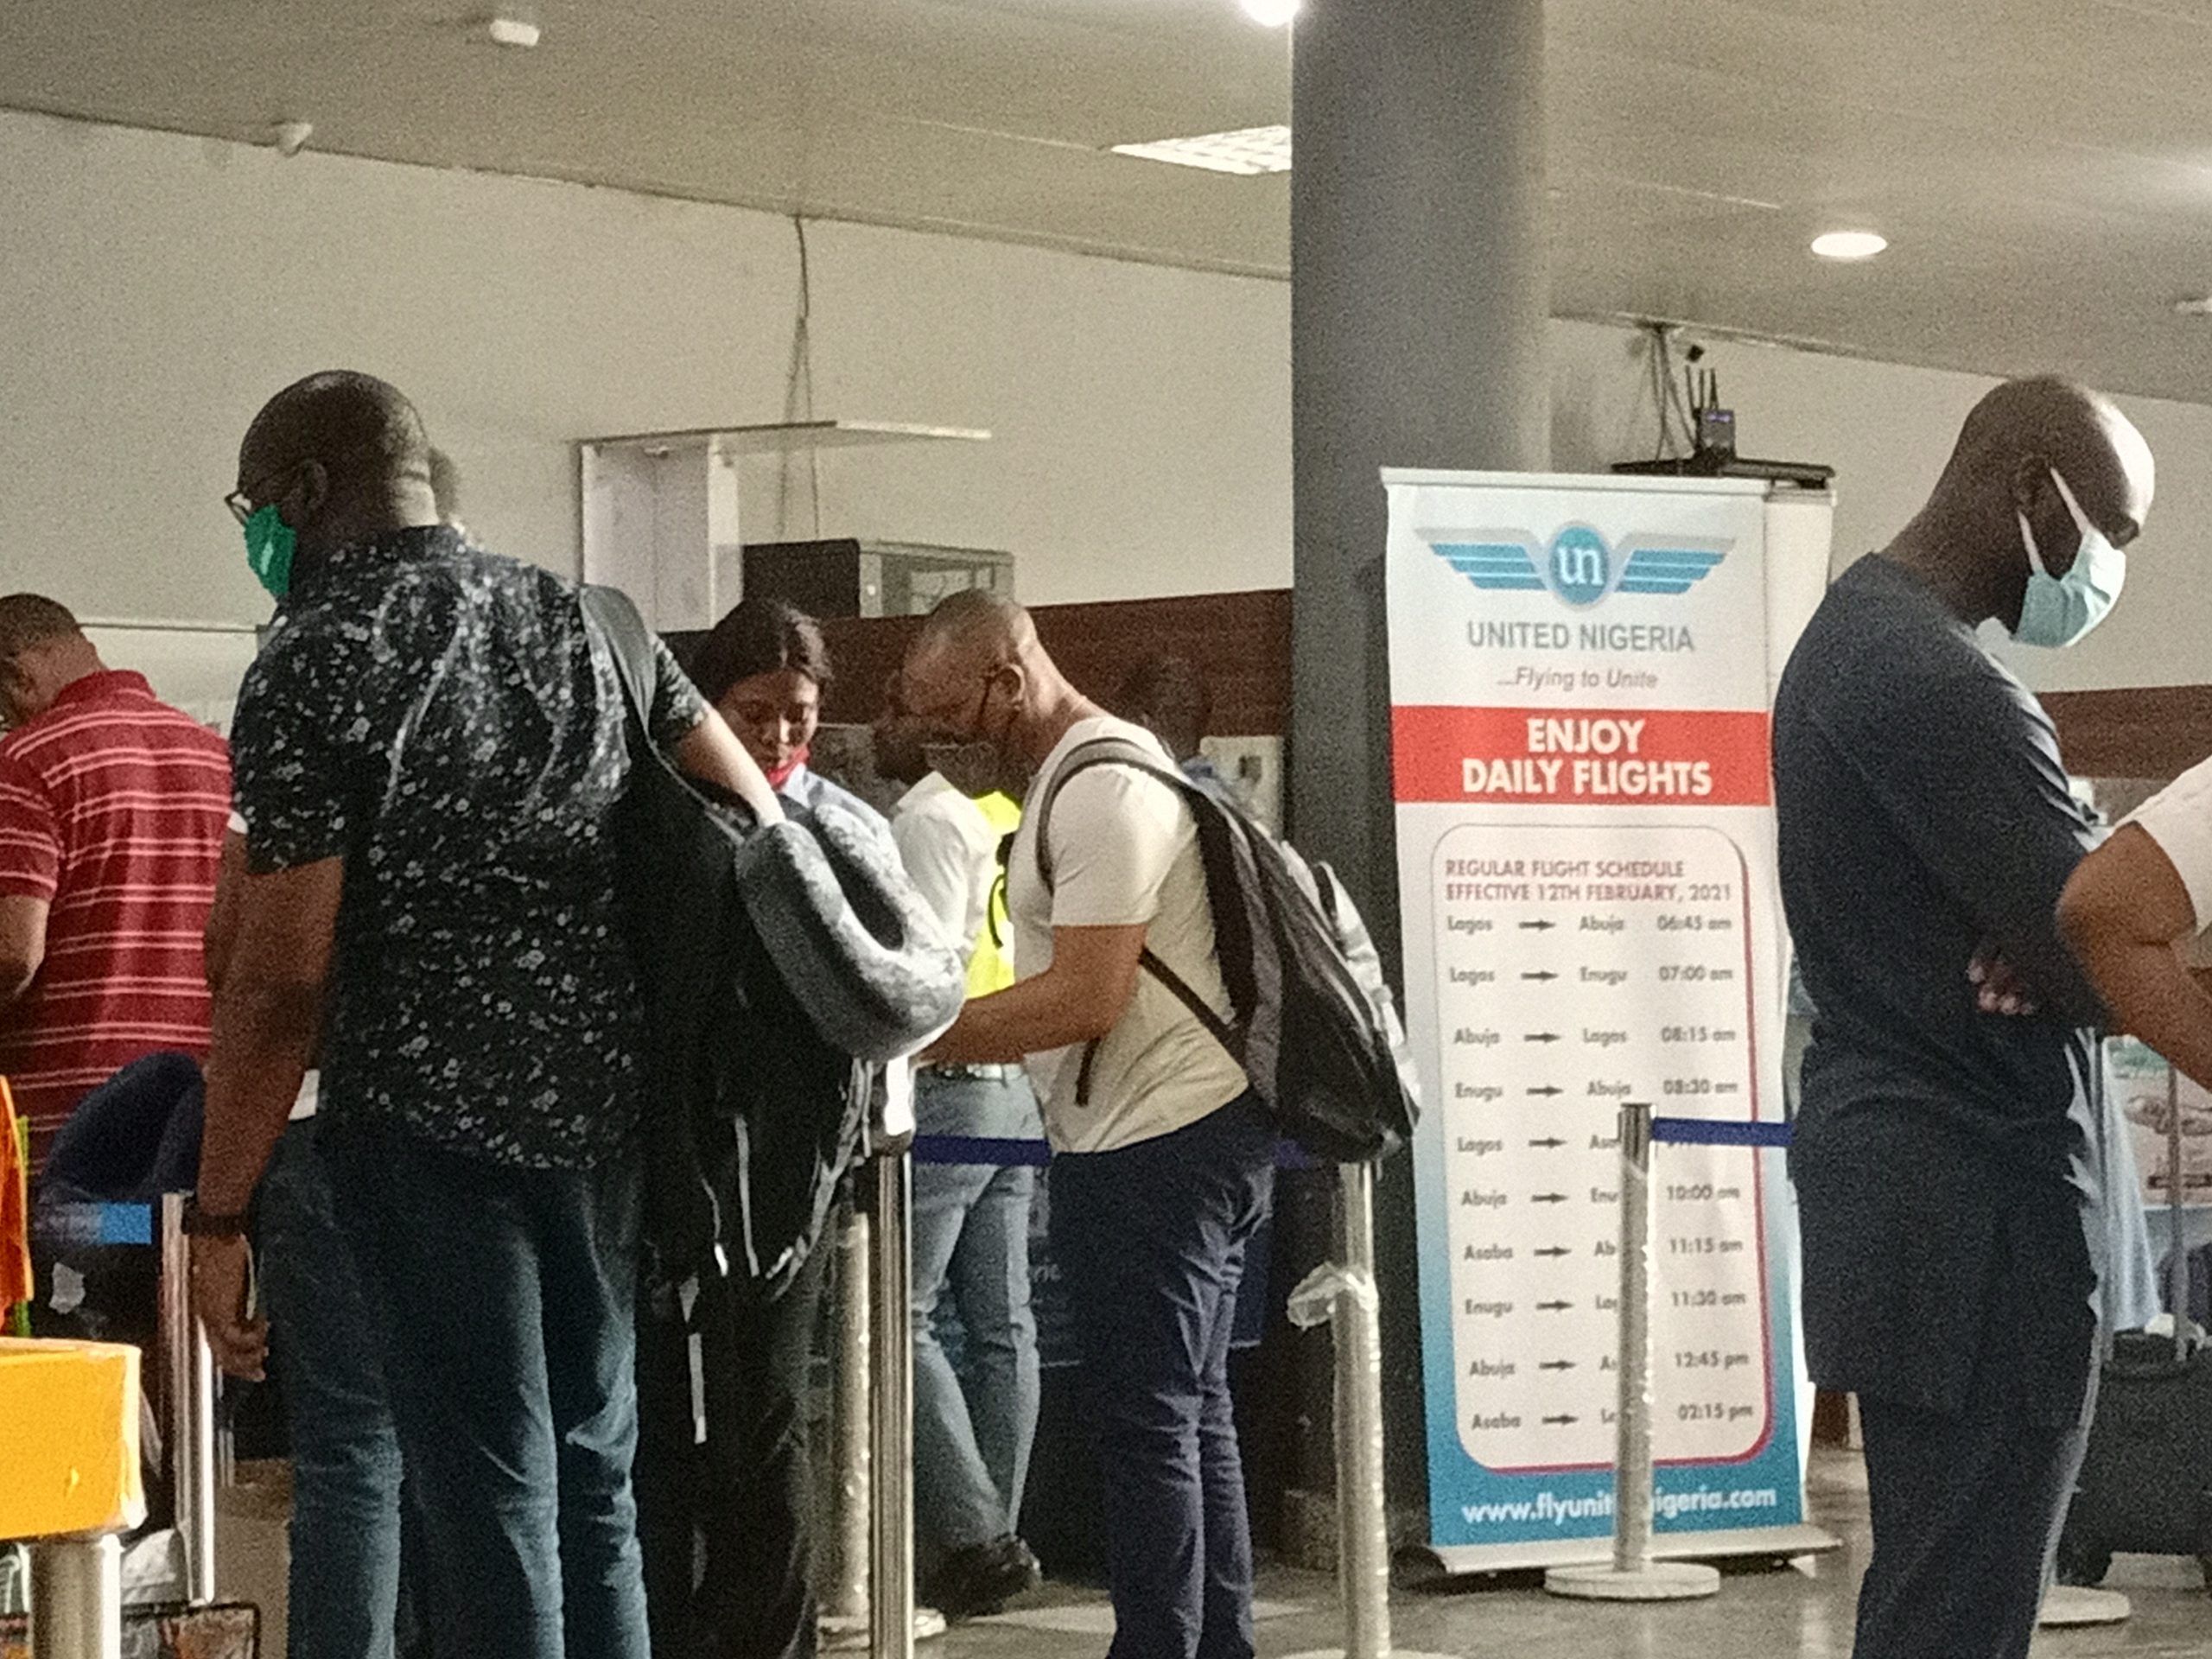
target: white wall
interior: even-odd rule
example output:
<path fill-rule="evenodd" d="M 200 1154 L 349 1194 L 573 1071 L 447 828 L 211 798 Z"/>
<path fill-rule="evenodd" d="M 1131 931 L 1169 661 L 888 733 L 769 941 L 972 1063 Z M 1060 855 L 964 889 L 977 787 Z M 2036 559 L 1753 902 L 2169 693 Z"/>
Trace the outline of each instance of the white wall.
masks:
<path fill-rule="evenodd" d="M 383 373 L 409 391 L 464 469 L 464 517 L 496 547 L 573 569 L 577 542 L 573 441 L 588 435 L 783 418 L 798 283 L 793 227 L 774 216 L 569 186 L 257 149 L 0 111 L 0 587 L 38 586 L 92 616 L 252 622 L 267 614 L 219 499 L 232 482 L 237 438 L 264 397 L 298 374 L 339 365 Z M 1026 598 L 1047 602 L 1283 585 L 1290 576 L 1288 297 L 1286 286 L 914 232 L 820 223 L 810 226 L 815 413 L 992 429 L 992 443 L 842 452 L 822 461 L 823 531 L 1011 548 Z M 1839 558 L 1879 545 L 1918 505 L 1983 378 L 1740 345 L 1712 347 L 1746 451 L 1840 467 Z M 2116 618 L 2076 652 L 2022 653 L 2023 669 L 2042 687 L 2212 682 L 2212 600 L 2195 577 L 2212 543 L 2212 409 L 2130 400 L 2161 461 L 2159 500 Z M 1636 336 L 1597 324 L 1554 324 L 1554 463 L 1571 470 L 1649 450 L 1656 420 Z M 755 464 L 744 474 L 747 535 L 812 534 L 810 479 Z"/>
<path fill-rule="evenodd" d="M 1745 454 L 1825 462 L 1839 468 L 1835 547 L 1837 569 L 1884 544 L 1916 511 L 1937 477 L 1967 410 L 1995 381 L 1988 378 L 1744 344 L 1714 342 L 1702 366 L 1718 370 L 1724 401 L 1737 410 L 1739 448 Z M 2202 578 L 2212 572 L 2212 408 L 2124 396 L 2120 402 L 2145 433 L 2158 461 L 2158 492 L 2145 537 L 2132 553 L 2127 591 L 2111 619 L 2082 645 L 2063 652 L 2017 647 L 1999 640 L 2000 653 L 2038 690 L 2212 682 L 2212 593 Z M 1658 426 L 1638 335 L 1591 323 L 1554 324 L 1554 464 L 1565 471 L 1600 466 L 1611 460 L 1651 454 Z"/>
<path fill-rule="evenodd" d="M 237 620 L 266 615 L 219 499 L 234 480 L 237 440 L 264 397 L 303 372 L 347 365 L 385 375 L 409 391 L 463 469 L 465 518 L 501 550 L 573 569 L 577 550 L 574 441 L 588 435 L 781 419 L 799 285 L 793 227 L 775 216 L 559 184 L 397 166 L 0 113 L 0 571 L 8 585 L 35 582 L 90 615 Z M 1283 285 L 853 226 L 810 226 L 816 409 L 820 415 L 988 428 L 989 445 L 849 452 L 824 461 L 825 531 L 1013 548 L 1024 594 L 1045 601 L 1271 586 L 1288 579 L 1288 296 Z M 747 499 L 751 536 L 775 531 L 773 479 Z M 787 529 L 811 534 L 803 467 Z"/>

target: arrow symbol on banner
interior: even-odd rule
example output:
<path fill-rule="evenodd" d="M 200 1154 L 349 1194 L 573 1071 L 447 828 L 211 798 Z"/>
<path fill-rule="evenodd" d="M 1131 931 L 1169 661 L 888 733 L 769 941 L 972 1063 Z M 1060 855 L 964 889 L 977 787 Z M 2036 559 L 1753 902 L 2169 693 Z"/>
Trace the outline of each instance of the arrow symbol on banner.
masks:
<path fill-rule="evenodd" d="M 1547 1045 L 1557 1042 L 1561 1039 L 1559 1033 L 1527 1033 L 1524 1037 L 1524 1041 Z"/>
<path fill-rule="evenodd" d="M 1567 1247 L 1552 1246 L 1537 1249 L 1531 1254 L 1541 1258 L 1562 1258 L 1573 1253 Z"/>
<path fill-rule="evenodd" d="M 1554 1300 L 1536 1303 L 1534 1306 L 1539 1311 L 1565 1311 L 1570 1308 L 1572 1304 L 1564 1300 Z"/>
<path fill-rule="evenodd" d="M 1525 982 L 1548 982 L 1560 977 L 1558 974 L 1550 970 L 1524 971 L 1520 977 Z"/>
<path fill-rule="evenodd" d="M 1529 1087 L 1526 1091 L 1529 1096 L 1541 1097 L 1555 1097 L 1565 1092 L 1559 1086 L 1551 1085 Z"/>
<path fill-rule="evenodd" d="M 1530 1201 L 1538 1204 L 1553 1204 L 1567 1202 L 1567 1195 L 1554 1192 L 1533 1195 Z"/>
<path fill-rule="evenodd" d="M 1564 1147 L 1568 1143 L 1556 1136 L 1529 1140 L 1527 1144 L 1533 1148 L 1555 1149 Z"/>
<path fill-rule="evenodd" d="M 1543 1370 L 1561 1372 L 1576 1368 L 1574 1362 L 1568 1360 L 1552 1360 L 1540 1363 L 1539 1369 Z"/>
<path fill-rule="evenodd" d="M 1556 927 L 1557 924 L 1548 920 L 1523 921 L 1518 925 L 1521 931 L 1551 931 Z"/>
<path fill-rule="evenodd" d="M 1570 1426 L 1580 1421 L 1576 1417 L 1570 1414 L 1547 1415 L 1541 1421 L 1547 1425 Z"/>

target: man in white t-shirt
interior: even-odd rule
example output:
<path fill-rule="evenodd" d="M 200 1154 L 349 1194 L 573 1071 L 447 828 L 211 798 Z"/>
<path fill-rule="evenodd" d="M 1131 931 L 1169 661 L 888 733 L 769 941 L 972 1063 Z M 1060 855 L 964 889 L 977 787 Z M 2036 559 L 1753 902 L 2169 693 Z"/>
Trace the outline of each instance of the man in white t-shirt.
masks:
<path fill-rule="evenodd" d="M 1055 789 L 1059 772 L 1087 745 L 1115 738 L 1173 763 L 1149 733 L 1106 714 L 1072 688 L 1042 648 L 1027 613 L 1001 595 L 969 591 L 940 605 L 910 649 L 900 685 L 905 709 L 946 741 L 985 747 L 1028 806 L 1009 861 L 1008 897 L 1019 983 L 974 1001 L 927 1059 L 949 1065 L 1028 1062 L 1054 1151 L 1051 1204 L 1054 1251 L 1065 1275 L 1098 1429 L 1116 1630 L 1109 1659 L 1250 1659 L 1251 1551 L 1226 1365 L 1246 1248 L 1272 1194 L 1274 1132 L 1240 1065 L 1141 962 L 1147 949 L 1224 1019 L 1233 1014 L 1223 982 L 1194 819 L 1173 789 L 1125 765 L 1087 768 Z M 1049 801 L 1048 858 L 1040 864 L 1037 835 Z"/>
<path fill-rule="evenodd" d="M 2139 810 L 2075 868 L 2060 901 L 2061 930 L 2112 1015 L 2113 1027 L 2141 1039 L 2199 1084 L 2212 1088 L 2212 999 L 2191 969 L 2181 947 L 2212 925 L 2212 760 L 2190 770 Z"/>

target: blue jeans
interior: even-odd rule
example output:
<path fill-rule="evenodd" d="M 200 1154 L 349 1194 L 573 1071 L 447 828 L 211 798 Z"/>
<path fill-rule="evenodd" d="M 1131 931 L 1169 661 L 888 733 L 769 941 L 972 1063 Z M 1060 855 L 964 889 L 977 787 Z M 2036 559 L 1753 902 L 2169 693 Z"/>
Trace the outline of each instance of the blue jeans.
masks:
<path fill-rule="evenodd" d="M 1071 1314 L 1084 1354 L 1088 1400 L 1097 1430 L 1116 1632 L 1109 1659 L 1253 1659 L 1252 1560 L 1243 1475 L 1229 1389 L 1227 1363 L 1247 1245 L 1272 1198 L 1275 1137 L 1263 1108 L 1248 1096 L 1182 1130 L 1111 1152 L 1058 1156 L 1052 1166 L 1052 1243 L 1069 1286 Z"/>
<path fill-rule="evenodd" d="M 402 1460 L 384 1374 L 383 1357 L 350 1248 L 337 1222 L 312 1118 L 288 1125 L 261 1185 L 259 1268 L 293 1458 L 293 1509 L 289 1534 L 288 1651 L 296 1659 L 391 1659 L 400 1573 Z"/>
<path fill-rule="evenodd" d="M 915 1491 L 919 1526 L 932 1546 L 947 1553 L 1017 1533 L 1025 1479 L 1037 1423 L 1039 1392 L 1036 1323 L 1030 1306 L 1029 1229 L 1035 1183 L 1033 1168 L 919 1164 L 912 1171 L 912 1229 Z M 1017 1072 L 1002 1080 L 925 1074 L 917 1078 L 917 1124 L 922 1135 L 1037 1139 L 1042 1133 L 1037 1102 L 1027 1079 Z M 935 1314 L 948 1287 L 961 1317 L 969 1380 L 965 1389 L 936 1337 Z"/>
<path fill-rule="evenodd" d="M 420 1482 L 428 1543 L 435 1563 L 432 1597 L 438 1649 L 478 1659 L 647 1659 L 645 1610 L 630 1471 L 637 1438 L 634 1314 L 641 1205 L 640 1162 L 631 1154 L 590 1169 L 517 1169 L 460 1157 L 399 1132 L 326 1124 L 322 1140 L 334 1194 L 368 1289 L 410 1475 Z"/>

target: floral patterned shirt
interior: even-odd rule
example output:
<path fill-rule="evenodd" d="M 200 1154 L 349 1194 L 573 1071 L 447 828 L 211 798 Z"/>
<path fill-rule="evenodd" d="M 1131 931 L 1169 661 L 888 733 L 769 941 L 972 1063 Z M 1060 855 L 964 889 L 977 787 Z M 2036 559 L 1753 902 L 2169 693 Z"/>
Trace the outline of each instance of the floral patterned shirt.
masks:
<path fill-rule="evenodd" d="M 586 1167 L 626 1148 L 638 1128 L 645 1071 L 643 1003 L 618 922 L 610 817 L 629 770 L 623 696 L 612 660 L 594 646 L 574 590 L 548 572 L 483 551 L 451 527 L 402 531 L 349 546 L 300 572 L 241 693 L 232 736 L 236 796 L 252 868 L 267 873 L 342 856 L 346 867 L 323 1034 L 321 1111 L 327 1122 L 391 1128 L 467 1156 L 524 1167 Z M 657 741 L 671 742 L 704 718 L 705 704 L 663 647 L 652 723 Z"/>

